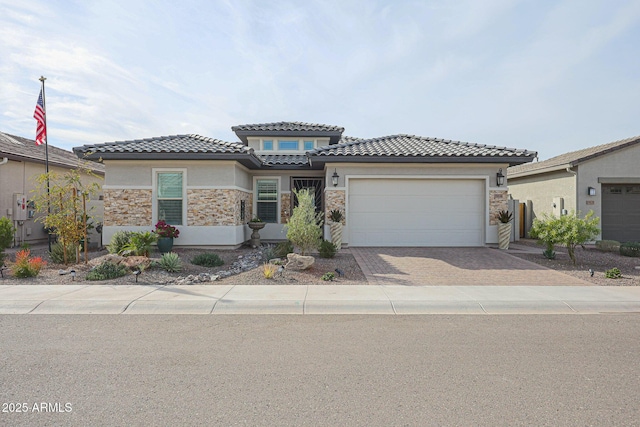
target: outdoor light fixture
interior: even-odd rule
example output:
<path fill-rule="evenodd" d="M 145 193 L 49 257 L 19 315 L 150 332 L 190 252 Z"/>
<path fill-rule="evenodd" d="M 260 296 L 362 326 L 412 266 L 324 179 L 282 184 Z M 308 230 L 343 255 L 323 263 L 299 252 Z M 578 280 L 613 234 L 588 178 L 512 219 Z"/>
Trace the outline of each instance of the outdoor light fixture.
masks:
<path fill-rule="evenodd" d="M 338 184 L 339 174 L 338 176 L 337 171 L 338 170 L 334 169 L 334 172 L 331 178 L 332 178 L 332 183 L 335 188 Z"/>
<path fill-rule="evenodd" d="M 70 269 L 70 274 L 73 282 L 74 280 L 75 282 L 76 272 L 73 268 L 71 271 Z"/>
<path fill-rule="evenodd" d="M 593 187 L 588 187 L 588 195 L 591 196 L 595 196 L 596 194 L 596 189 Z"/>
<path fill-rule="evenodd" d="M 504 185 L 504 178 L 505 178 L 502 172 L 502 168 L 500 168 L 496 175 L 496 184 L 498 187 Z"/>

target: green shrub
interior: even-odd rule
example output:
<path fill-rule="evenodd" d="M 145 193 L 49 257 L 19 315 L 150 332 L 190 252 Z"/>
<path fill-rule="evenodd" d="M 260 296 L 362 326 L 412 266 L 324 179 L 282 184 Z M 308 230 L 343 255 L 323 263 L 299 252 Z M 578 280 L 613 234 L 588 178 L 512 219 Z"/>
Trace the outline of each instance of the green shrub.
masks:
<path fill-rule="evenodd" d="M 617 279 L 621 277 L 622 276 L 621 271 L 617 268 L 613 268 L 611 269 L 606 271 L 605 273 L 605 277 L 608 278 L 613 279 Z"/>
<path fill-rule="evenodd" d="M 326 240 L 323 240 L 320 245 L 319 248 L 319 254 L 321 258 L 332 258 L 335 256 L 337 249 L 334 243 L 331 242 Z"/>
<path fill-rule="evenodd" d="M 144 256 L 148 257 L 151 250 L 151 246 L 157 241 L 158 237 L 155 233 L 149 231 L 145 232 L 133 232 L 130 237 L 129 243 L 125 245 L 119 254 L 126 256 Z"/>
<path fill-rule="evenodd" d="M 561 244 L 565 246 L 574 265 L 576 264 L 575 247 L 594 239 L 599 233 L 598 222 L 599 224 L 599 218 L 593 216 L 593 211 L 591 211 L 583 218 L 579 218 L 573 211 L 569 214 L 558 217 L 547 214 L 543 214 L 542 219 L 536 218 L 530 231 L 530 235 L 546 245 L 547 249 L 552 249 L 554 244 Z"/>
<path fill-rule="evenodd" d="M 128 273 L 127 267 L 123 265 L 117 265 L 107 261 L 104 262 L 95 267 L 86 275 L 86 279 L 92 281 L 108 280 L 113 279 L 124 276 Z"/>
<path fill-rule="evenodd" d="M 321 279 L 324 281 L 333 281 L 335 277 L 335 274 L 332 272 L 328 272 L 322 275 L 324 276 L 321 276 Z"/>
<path fill-rule="evenodd" d="M 624 256 L 631 257 L 640 257 L 640 243 L 638 242 L 627 242 L 621 244 L 619 250 L 620 254 Z"/>
<path fill-rule="evenodd" d="M 263 246 L 262 253 L 263 258 L 267 261 L 272 260 L 270 259 L 278 258 L 276 255 L 275 247 L 272 245 L 268 245 L 264 247 Z"/>
<path fill-rule="evenodd" d="M 315 196 L 307 189 L 298 190 L 293 192 L 299 204 L 293 209 L 293 213 L 285 227 L 287 231 L 287 239 L 300 249 L 301 255 L 306 255 L 310 250 L 318 248 L 322 235 L 322 214 L 315 211 Z"/>
<path fill-rule="evenodd" d="M 64 246 L 62 242 L 58 241 L 51 246 L 50 257 L 53 262 L 57 264 L 64 264 Z M 67 245 L 66 252 L 67 250 L 67 264 L 75 264 L 77 261 L 77 254 L 76 249 L 74 245 Z"/>
<path fill-rule="evenodd" d="M 30 249 L 25 249 L 16 253 L 16 262 L 11 266 L 11 270 L 14 276 L 21 278 L 36 277 L 39 273 L 42 267 L 46 265 L 46 261 L 43 261 L 41 257 L 36 257 L 30 258 Z"/>
<path fill-rule="evenodd" d="M 168 272 L 178 272 L 182 270 L 182 262 L 177 253 L 170 252 L 162 255 L 161 259 L 157 263 L 158 266 Z"/>
<path fill-rule="evenodd" d="M 121 253 L 124 249 L 126 245 L 130 244 L 130 239 L 133 232 L 129 231 L 117 231 L 112 237 L 109 245 L 108 246 L 108 251 L 113 254 L 117 254 Z"/>
<path fill-rule="evenodd" d="M 223 265 L 224 261 L 216 254 L 211 252 L 206 252 L 197 255 L 191 259 L 191 264 L 207 267 L 215 267 Z"/>
<path fill-rule="evenodd" d="M 10 220 L 6 217 L 0 217 L 0 266 L 2 266 L 5 257 L 4 250 L 9 247 L 10 247 L 13 241 L 15 230 Z"/>
<path fill-rule="evenodd" d="M 294 248 L 292 243 L 288 240 L 281 242 L 279 242 L 276 246 L 274 251 L 274 255 L 279 258 L 283 258 L 287 256 L 289 253 L 293 253 L 294 252 Z"/>
<path fill-rule="evenodd" d="M 620 242 L 613 240 L 599 240 L 595 242 L 595 244 L 596 248 L 601 251 L 614 252 L 618 252 L 620 249 Z"/>
<path fill-rule="evenodd" d="M 555 259 L 556 255 L 556 252 L 552 249 L 545 249 L 547 250 L 543 251 L 543 256 L 548 259 Z"/>

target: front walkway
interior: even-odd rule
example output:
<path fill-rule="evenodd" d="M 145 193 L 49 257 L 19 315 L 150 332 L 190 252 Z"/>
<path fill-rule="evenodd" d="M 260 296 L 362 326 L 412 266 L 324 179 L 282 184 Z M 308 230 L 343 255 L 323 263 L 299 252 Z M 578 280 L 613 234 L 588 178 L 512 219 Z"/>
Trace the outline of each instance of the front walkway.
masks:
<path fill-rule="evenodd" d="M 388 248 L 349 248 L 365 275 L 370 285 L 440 286 L 593 286 L 590 283 L 522 259 L 510 255 L 497 249 L 485 247 L 461 248 L 392 247 Z"/>

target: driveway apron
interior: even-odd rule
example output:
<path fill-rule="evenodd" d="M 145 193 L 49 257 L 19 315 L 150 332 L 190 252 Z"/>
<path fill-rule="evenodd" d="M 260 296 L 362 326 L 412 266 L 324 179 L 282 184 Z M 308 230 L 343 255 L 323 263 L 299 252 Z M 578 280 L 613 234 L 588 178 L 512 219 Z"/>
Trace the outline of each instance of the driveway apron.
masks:
<path fill-rule="evenodd" d="M 471 286 L 475 285 L 512 286 L 591 286 L 590 283 L 522 259 L 516 257 L 497 249 L 484 247 L 462 248 L 392 247 L 377 247 L 362 248 L 348 248 L 360 266 L 369 283 L 373 285 L 440 286 Z"/>

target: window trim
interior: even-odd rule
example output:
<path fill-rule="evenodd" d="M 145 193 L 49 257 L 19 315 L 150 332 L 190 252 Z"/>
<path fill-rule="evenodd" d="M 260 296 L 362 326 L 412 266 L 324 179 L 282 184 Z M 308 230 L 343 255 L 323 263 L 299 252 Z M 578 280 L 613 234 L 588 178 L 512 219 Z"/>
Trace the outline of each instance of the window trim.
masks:
<path fill-rule="evenodd" d="M 282 192 L 281 185 L 281 177 L 277 176 L 253 176 L 253 204 L 252 208 L 253 210 L 252 217 L 256 216 L 258 211 L 257 207 L 258 203 L 258 181 L 269 180 L 276 181 L 277 194 L 276 197 L 277 208 L 276 209 L 277 217 L 275 222 L 265 222 L 269 224 L 281 224 L 281 196 Z"/>
<path fill-rule="evenodd" d="M 187 168 L 152 168 L 152 226 L 158 222 L 158 177 L 159 173 L 182 173 L 182 224 L 170 224 L 177 226 L 188 226 L 187 213 Z"/>

